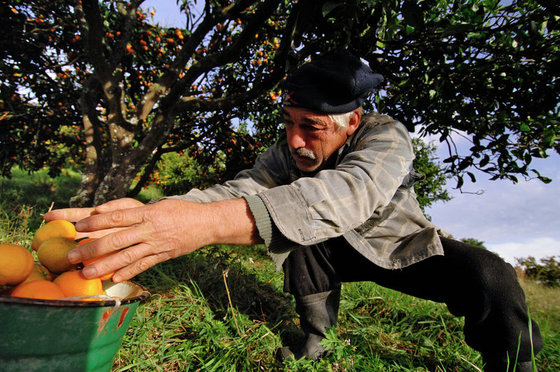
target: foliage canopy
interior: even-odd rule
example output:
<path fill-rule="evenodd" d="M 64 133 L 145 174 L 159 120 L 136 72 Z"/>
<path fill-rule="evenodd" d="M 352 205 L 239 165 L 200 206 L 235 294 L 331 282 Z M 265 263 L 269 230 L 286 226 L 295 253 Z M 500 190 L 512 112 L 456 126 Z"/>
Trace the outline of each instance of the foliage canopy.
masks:
<path fill-rule="evenodd" d="M 391 115 L 422 134 L 436 134 L 449 144 L 448 171 L 457 177 L 460 188 L 464 174 L 474 179 L 473 167 L 490 174 L 495 178 L 535 177 L 550 181 L 530 167 L 532 159 L 560 149 L 559 105 L 559 6 L 551 1 L 515 1 L 505 5 L 496 0 L 354 1 L 211 0 L 202 3 L 189 0 L 178 1 L 178 9 L 185 15 L 182 27 L 165 28 L 151 22 L 151 14 L 139 8 L 143 1 L 46 0 L 8 0 L 0 5 L 0 19 L 7 28 L 0 40 L 0 120 L 0 154 L 2 175 L 8 175 L 14 164 L 32 171 L 48 165 L 54 173 L 70 160 L 83 165 L 82 185 L 73 205 L 96 204 L 128 194 L 135 178 L 141 173 L 140 185 L 152 173 L 159 159 L 168 152 L 188 151 L 201 166 L 214 165 L 219 157 L 218 180 L 224 180 L 251 164 L 255 156 L 277 138 L 281 90 L 279 83 L 287 73 L 314 53 L 345 47 L 366 59 L 374 70 L 386 76 L 385 85 L 372 100 L 378 110 Z M 473 140 L 469 154 L 457 154 L 450 135 L 457 130 Z"/>

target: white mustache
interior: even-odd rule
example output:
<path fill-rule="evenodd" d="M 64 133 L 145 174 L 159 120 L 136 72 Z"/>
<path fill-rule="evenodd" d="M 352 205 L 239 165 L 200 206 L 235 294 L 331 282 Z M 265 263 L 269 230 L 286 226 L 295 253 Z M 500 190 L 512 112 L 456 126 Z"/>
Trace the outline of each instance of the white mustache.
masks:
<path fill-rule="evenodd" d="M 303 148 L 299 148 L 295 149 L 291 149 L 293 155 L 294 154 L 298 156 L 298 157 L 302 157 L 307 158 L 311 160 L 315 160 L 316 158 L 315 154 L 310 150 Z"/>

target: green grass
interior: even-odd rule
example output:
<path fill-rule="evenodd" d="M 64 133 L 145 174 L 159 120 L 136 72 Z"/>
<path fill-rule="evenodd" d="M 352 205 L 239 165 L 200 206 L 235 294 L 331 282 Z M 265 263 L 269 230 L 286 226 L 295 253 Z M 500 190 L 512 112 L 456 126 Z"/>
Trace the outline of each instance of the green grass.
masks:
<path fill-rule="evenodd" d="M 16 167 L 13 170 L 11 179 L 0 177 L 0 207 L 3 212 L 13 216 L 21 213 L 24 210 L 31 214 L 24 216 L 27 218 L 21 220 L 28 223 L 29 228 L 35 230 L 40 224 L 42 220 L 41 215 L 48 211 L 51 206 L 54 208 L 63 208 L 68 207 L 68 201 L 75 193 L 79 185 L 81 177 L 80 174 L 70 170 L 64 170 L 60 176 L 55 178 L 49 177 L 47 170 L 42 170 L 31 174 Z"/>
<path fill-rule="evenodd" d="M 32 230 L 38 228 L 42 221 L 42 215 L 52 208 L 67 208 L 71 197 L 75 195 L 80 185 L 81 175 L 70 169 L 64 169 L 59 177 L 51 178 L 46 169 L 31 173 L 19 169 L 14 167 L 11 178 L 0 177 L 0 211 L 14 217 L 24 212 L 30 214 L 16 220 L 25 221 Z M 163 197 L 161 191 L 154 186 L 150 186 L 138 195 L 138 199 L 144 203 Z"/>
<path fill-rule="evenodd" d="M 153 295 L 139 307 L 115 362 L 114 371 L 239 371 L 243 370 L 360 371 L 476 371 L 483 368 L 479 353 L 467 346 L 462 334 L 463 320 L 452 316 L 444 305 L 419 299 L 383 288 L 373 283 L 352 283 L 343 285 L 339 323 L 336 329 L 330 331 L 326 343 L 332 354 L 317 363 L 304 360 L 279 364 L 274 357 L 276 349 L 285 343 L 297 341 L 300 337 L 292 299 L 282 292 L 282 274 L 275 272 L 272 264 L 265 255 L 263 247 L 225 247 L 206 247 L 189 256 L 164 263 L 136 277 L 135 281 L 148 288 Z M 557 371 L 560 365 L 558 325 L 556 317 L 560 309 L 557 304 L 541 314 L 538 301 L 528 290 L 528 297 L 536 319 L 541 325 L 546 347 L 536 358 L 541 371 Z M 560 298 L 558 289 L 548 294 Z M 536 284 L 525 281 L 523 286 Z M 227 271 L 227 285 L 223 280 Z"/>
<path fill-rule="evenodd" d="M 331 352 L 325 359 L 315 362 L 304 360 L 280 363 L 275 360 L 275 352 L 281 345 L 294 342 L 301 338 L 292 298 L 282 292 L 283 274 L 276 271 L 262 246 L 240 247 L 205 247 L 190 255 L 163 263 L 137 276 L 134 280 L 145 287 L 152 294 L 138 308 L 115 359 L 113 371 L 401 371 L 479 371 L 482 367 L 479 353 L 467 346 L 462 333 L 463 319 L 452 317 L 444 305 L 422 300 L 383 288 L 373 283 L 351 283 L 343 286 L 339 323 L 336 329 L 330 330 L 325 344 Z M 77 186 L 76 175 L 70 174 L 71 182 L 63 177 L 53 180 L 39 174 L 39 181 L 30 181 L 32 177 L 21 174 L 9 181 L 0 180 L 1 191 L 12 195 L 0 204 L 0 243 L 15 242 L 29 247 L 35 226 L 34 218 L 45 212 L 54 200 L 55 207 L 62 207 Z M 560 289 L 547 288 L 522 279 L 532 316 L 538 321 L 544 338 L 545 348 L 537 357 L 539 371 L 560 371 Z M 158 191 L 143 197 L 148 200 Z"/>

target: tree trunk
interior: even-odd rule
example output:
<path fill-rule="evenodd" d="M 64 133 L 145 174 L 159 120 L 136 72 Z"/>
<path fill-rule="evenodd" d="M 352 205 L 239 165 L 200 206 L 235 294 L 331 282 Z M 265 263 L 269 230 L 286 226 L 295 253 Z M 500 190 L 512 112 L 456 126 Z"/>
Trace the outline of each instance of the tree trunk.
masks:
<path fill-rule="evenodd" d="M 98 129 L 99 125 L 94 125 L 94 122 L 99 124 L 96 120 L 96 114 L 92 111 L 92 107 L 95 107 L 95 99 L 87 94 L 92 94 L 93 90 L 88 89 L 84 89 L 80 101 L 83 114 L 82 123 L 84 130 L 86 145 L 86 154 L 85 165 L 82 176 L 80 188 L 75 196 L 70 199 L 69 203 L 71 207 L 85 207 L 93 205 L 94 196 L 102 177 L 102 163 L 101 159 L 102 150 L 100 134 Z"/>
<path fill-rule="evenodd" d="M 127 165 L 128 162 L 124 162 L 125 164 L 120 164 L 113 166 L 105 176 L 95 192 L 93 201 L 93 205 L 98 205 L 116 199 L 121 198 L 126 196 L 137 173 L 140 168 L 139 164 L 134 165 L 130 164 Z"/>

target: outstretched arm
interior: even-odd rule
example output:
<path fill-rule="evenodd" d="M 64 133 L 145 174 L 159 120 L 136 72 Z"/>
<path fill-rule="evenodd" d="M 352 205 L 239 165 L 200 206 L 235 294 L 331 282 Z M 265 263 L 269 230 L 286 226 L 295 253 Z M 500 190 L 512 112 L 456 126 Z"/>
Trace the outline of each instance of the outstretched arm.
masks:
<path fill-rule="evenodd" d="M 161 262 L 190 253 L 204 246 L 212 244 L 229 244 L 248 245 L 260 242 L 253 217 L 244 199 L 240 198 L 204 204 L 182 200 L 166 199 L 150 205 L 144 205 L 131 199 L 120 199 L 94 208 L 53 210 L 45 215 L 45 220 L 63 219 L 76 222 L 76 229 L 80 236 L 91 236 L 99 238 L 92 242 L 82 245 L 70 252 L 69 259 L 73 264 L 112 252 L 116 253 L 86 267 L 83 271 L 84 276 L 90 278 L 114 271 L 113 281 L 118 282 L 127 280 Z"/>

